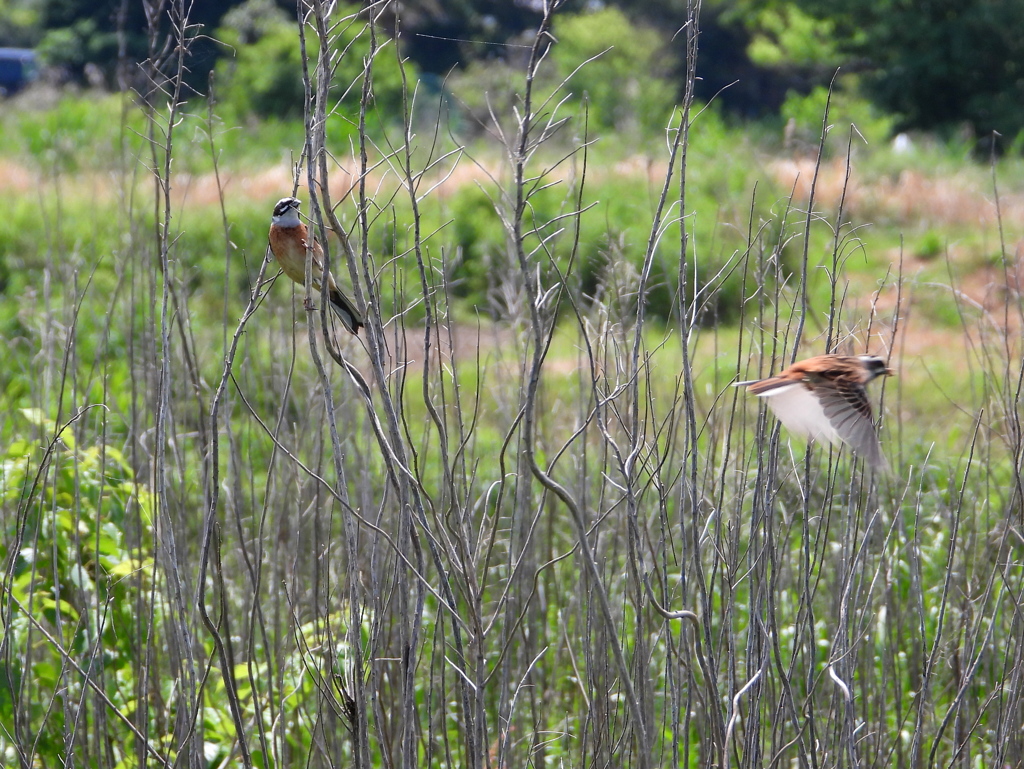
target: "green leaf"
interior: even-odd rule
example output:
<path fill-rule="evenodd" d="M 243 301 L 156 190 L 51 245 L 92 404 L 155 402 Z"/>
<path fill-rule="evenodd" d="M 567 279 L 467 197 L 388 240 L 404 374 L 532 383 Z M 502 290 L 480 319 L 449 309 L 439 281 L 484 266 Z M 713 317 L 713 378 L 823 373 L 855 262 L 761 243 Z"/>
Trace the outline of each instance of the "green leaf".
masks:
<path fill-rule="evenodd" d="M 43 411 L 37 408 L 24 408 L 20 411 L 26 419 L 35 426 L 43 428 L 46 432 L 51 434 L 55 432 L 56 426 L 54 421 L 46 417 Z"/>

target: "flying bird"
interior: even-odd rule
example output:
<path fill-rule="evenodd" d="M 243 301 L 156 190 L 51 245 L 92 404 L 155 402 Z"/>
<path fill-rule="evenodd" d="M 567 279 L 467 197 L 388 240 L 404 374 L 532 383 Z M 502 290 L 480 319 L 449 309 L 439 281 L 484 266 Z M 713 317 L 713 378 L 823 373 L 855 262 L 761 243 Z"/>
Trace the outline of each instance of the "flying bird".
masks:
<path fill-rule="evenodd" d="M 864 457 L 873 468 L 884 468 L 886 464 L 875 429 L 865 385 L 877 377 L 894 373 L 881 358 L 869 355 L 849 356 L 827 354 L 813 357 L 796 363 L 775 376 L 766 379 L 740 382 L 734 386 L 746 386 L 749 392 L 765 399 L 784 426 L 798 436 L 831 444 L 846 443 L 858 454 Z"/>
<path fill-rule="evenodd" d="M 269 235 L 270 248 L 284 273 L 292 280 L 301 285 L 305 285 L 305 269 L 308 240 L 307 229 L 299 217 L 300 200 L 286 196 L 275 205 Z M 333 274 L 327 273 L 328 296 L 331 308 L 349 332 L 356 336 L 364 324 L 362 317 L 354 304 L 338 286 Z M 323 273 L 323 249 L 314 238 L 312 245 L 312 274 L 313 288 L 320 292 Z"/>

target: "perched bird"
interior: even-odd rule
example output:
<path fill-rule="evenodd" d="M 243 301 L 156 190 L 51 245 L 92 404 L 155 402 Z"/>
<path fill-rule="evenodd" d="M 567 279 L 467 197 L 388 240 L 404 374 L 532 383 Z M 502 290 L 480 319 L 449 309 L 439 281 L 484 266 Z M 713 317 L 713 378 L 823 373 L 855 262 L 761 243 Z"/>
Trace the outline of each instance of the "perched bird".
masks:
<path fill-rule="evenodd" d="M 308 234 L 306 226 L 300 220 L 298 212 L 300 201 L 292 196 L 280 200 L 274 208 L 269 235 L 270 248 L 284 273 L 295 282 L 304 285 Z M 354 304 L 338 286 L 333 275 L 328 273 L 328 296 L 331 307 L 349 332 L 355 335 L 364 324 L 361 316 Z M 320 291 L 323 272 L 323 249 L 314 238 L 313 243 L 312 275 L 313 289 Z"/>
<path fill-rule="evenodd" d="M 781 422 L 793 433 L 811 440 L 824 441 L 833 444 L 844 442 L 876 468 L 884 468 L 886 463 L 875 431 L 871 408 L 866 391 L 866 384 L 877 377 L 894 373 L 881 358 L 869 355 L 849 356 L 826 354 L 800 361 L 773 377 L 738 383 L 734 386 L 746 386 L 749 392 L 765 399 Z"/>

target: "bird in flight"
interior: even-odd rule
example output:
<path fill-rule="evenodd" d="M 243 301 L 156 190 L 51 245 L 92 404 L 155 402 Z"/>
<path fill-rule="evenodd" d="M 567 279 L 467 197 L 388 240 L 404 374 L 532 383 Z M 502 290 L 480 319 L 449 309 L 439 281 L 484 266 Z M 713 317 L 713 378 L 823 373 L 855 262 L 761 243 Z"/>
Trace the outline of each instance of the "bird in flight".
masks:
<path fill-rule="evenodd" d="M 275 206 L 269 233 L 270 248 L 282 270 L 290 279 L 301 285 L 305 285 L 305 269 L 308 240 L 308 231 L 299 216 L 300 201 L 292 196 L 281 199 Z M 332 273 L 327 274 L 328 296 L 331 308 L 349 332 L 356 336 L 364 323 L 361 315 L 347 295 L 338 286 Z M 312 245 L 312 274 L 313 288 L 320 292 L 323 273 L 323 249 L 314 238 Z"/>
<path fill-rule="evenodd" d="M 869 355 L 849 356 L 826 354 L 799 361 L 775 376 L 764 379 L 735 383 L 766 401 L 783 425 L 791 432 L 804 438 L 832 444 L 845 443 L 877 470 L 887 465 L 875 430 L 871 407 L 865 385 L 877 377 L 894 373 L 881 358 Z"/>

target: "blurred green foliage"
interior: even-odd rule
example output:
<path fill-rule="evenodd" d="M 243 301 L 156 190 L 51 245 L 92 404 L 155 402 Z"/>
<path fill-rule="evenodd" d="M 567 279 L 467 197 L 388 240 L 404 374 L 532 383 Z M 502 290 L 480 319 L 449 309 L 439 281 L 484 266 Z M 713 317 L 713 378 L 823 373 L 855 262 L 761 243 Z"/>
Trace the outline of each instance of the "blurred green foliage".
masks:
<path fill-rule="evenodd" d="M 223 59 L 218 68 L 217 79 L 221 84 L 221 103 L 242 119 L 249 114 L 262 118 L 271 117 L 281 119 L 297 118 L 302 115 L 305 102 L 302 55 L 293 29 L 285 23 L 265 31 L 258 40 L 246 45 L 235 46 L 235 58 Z M 222 40 L 229 42 L 229 30 L 223 30 L 220 35 Z"/>
<path fill-rule="evenodd" d="M 288 120 L 302 117 L 306 103 L 302 50 L 296 26 L 275 6 L 262 0 L 250 0 L 229 13 L 217 36 L 234 53 L 217 64 L 219 100 L 225 113 L 235 122 L 244 122 L 251 117 L 263 119 Z M 330 116 L 328 120 L 328 139 L 337 144 L 343 143 L 356 132 L 366 63 L 374 43 L 369 26 L 358 6 L 341 6 L 335 11 L 341 19 L 332 29 Z M 418 76 L 413 64 L 399 61 L 393 41 L 378 33 L 372 68 L 372 100 L 368 112 L 368 128 L 377 133 L 403 115 L 404 90 L 403 70 L 410 83 L 415 83 Z M 319 48 L 315 30 L 310 27 L 305 30 L 305 46 L 309 62 L 310 87 L 315 88 L 315 66 Z"/>
<path fill-rule="evenodd" d="M 0 45 L 8 47 L 31 47 L 39 38 L 41 22 L 41 11 L 37 3 L 27 0 L 0 0 Z"/>
<path fill-rule="evenodd" d="M 828 122 L 844 135 L 848 134 L 850 126 L 854 126 L 862 138 L 872 146 L 883 146 L 892 134 L 896 119 L 892 116 L 879 111 L 870 101 L 857 94 L 856 81 L 848 78 L 840 81 L 830 95 L 828 87 L 818 85 L 807 95 L 790 92 L 781 109 L 781 117 L 786 120 L 792 120 L 795 128 L 805 139 L 816 145 L 819 141 L 823 118 L 828 108 Z"/>
<path fill-rule="evenodd" d="M 646 138 L 663 131 L 678 97 L 677 62 L 665 33 L 652 27 L 631 22 L 620 9 L 605 7 L 593 12 L 555 17 L 553 30 L 556 40 L 550 54 L 558 79 L 567 81 L 566 87 L 578 103 L 586 98 L 591 129 L 614 130 L 624 135 L 638 134 Z"/>
<path fill-rule="evenodd" d="M 843 62 L 837 48 L 834 25 L 830 21 L 814 18 L 796 5 L 789 3 L 766 3 L 750 9 L 743 16 L 743 23 L 752 31 L 752 38 L 747 50 L 753 62 L 765 67 L 792 66 L 822 68 L 835 68 Z"/>
<path fill-rule="evenodd" d="M 35 48 L 44 66 L 66 68 L 71 71 L 81 71 L 89 63 L 116 59 L 118 48 L 118 37 L 115 31 L 100 27 L 95 19 L 82 19 L 69 26 L 49 30 Z"/>
<path fill-rule="evenodd" d="M 825 0 L 795 0 L 801 8 L 834 27 L 834 42 L 845 59 L 858 62 L 866 91 L 881 108 L 900 116 L 900 127 L 926 129 L 958 129 L 967 122 L 979 136 L 996 129 L 1005 137 L 1016 137 L 1024 123 L 1024 4 L 1017 0 L 942 0 L 925 3 L 878 2 L 863 0 L 836 3 Z"/>
<path fill-rule="evenodd" d="M 142 150 L 146 122 L 144 116 L 125 95 L 80 94 L 66 93 L 60 95 L 52 107 L 16 109 L 0 111 L 0 155 L 30 159 L 47 173 L 75 172 L 90 169 L 115 167 L 124 153 L 135 154 Z"/>
<path fill-rule="evenodd" d="M 1021 131 L 1024 96 L 1024 4 L 1016 0 L 945 0 L 925 5 L 859 0 L 838 4 L 824 0 L 707 0 L 702 7 L 700 77 L 695 85 L 706 100 L 716 95 L 738 113 L 762 116 L 777 109 L 789 89 L 802 93 L 830 81 L 837 68 L 858 73 L 857 88 L 880 108 L 897 116 L 899 128 L 958 130 L 967 124 L 977 137 L 997 129 L 1009 147 Z M 566 77 L 583 59 L 600 54 L 600 59 L 572 77 L 575 98 L 589 94 L 594 126 L 651 133 L 663 127 L 666 110 L 681 89 L 685 35 L 675 34 L 687 24 L 688 3 L 681 0 L 619 0 L 597 4 L 568 0 L 555 15 L 552 60 L 557 76 Z M 228 101 L 242 114 L 284 117 L 302 109 L 302 95 L 294 6 L 272 0 L 222 1 L 190 5 L 189 20 L 195 27 L 185 78 L 196 93 L 205 93 L 209 70 L 216 68 Z M 443 78 L 463 71 L 478 83 L 516 62 L 541 19 L 535 4 L 466 0 L 444 4 L 415 0 L 377 15 L 382 39 L 397 44 L 418 70 Z M 37 45 L 42 60 L 83 83 L 87 64 L 110 85 L 125 79 L 134 64 L 146 59 L 153 43 L 142 4 L 103 0 L 10 0 L 0 3 L 0 45 Z M 398 55 L 391 52 L 377 61 L 374 95 L 379 112 L 394 116 L 401 106 L 394 98 Z M 341 57 L 338 83 L 359 83 L 365 40 Z M 362 34 L 362 20 L 338 27 L 338 52 Z M 343 110 L 351 114 L 352 96 L 337 94 Z M 488 99 L 488 95 L 463 92 L 466 103 Z M 503 88 L 499 79 L 489 97 L 500 101 Z M 171 27 L 161 15 L 157 38 Z"/>
<path fill-rule="evenodd" d="M 553 24 L 554 41 L 541 64 L 532 94 L 534 107 L 543 104 L 545 119 L 573 116 L 569 135 L 598 137 L 612 134 L 640 144 L 662 136 L 680 96 L 676 78 L 679 63 L 666 35 L 656 28 L 632 21 L 618 9 L 609 7 L 577 14 L 557 14 Z M 524 97 L 523 77 L 530 41 L 524 37 L 513 55 L 471 61 L 445 79 L 445 88 L 455 104 L 454 125 L 460 136 L 471 138 L 491 132 L 493 122 L 519 108 Z"/>

